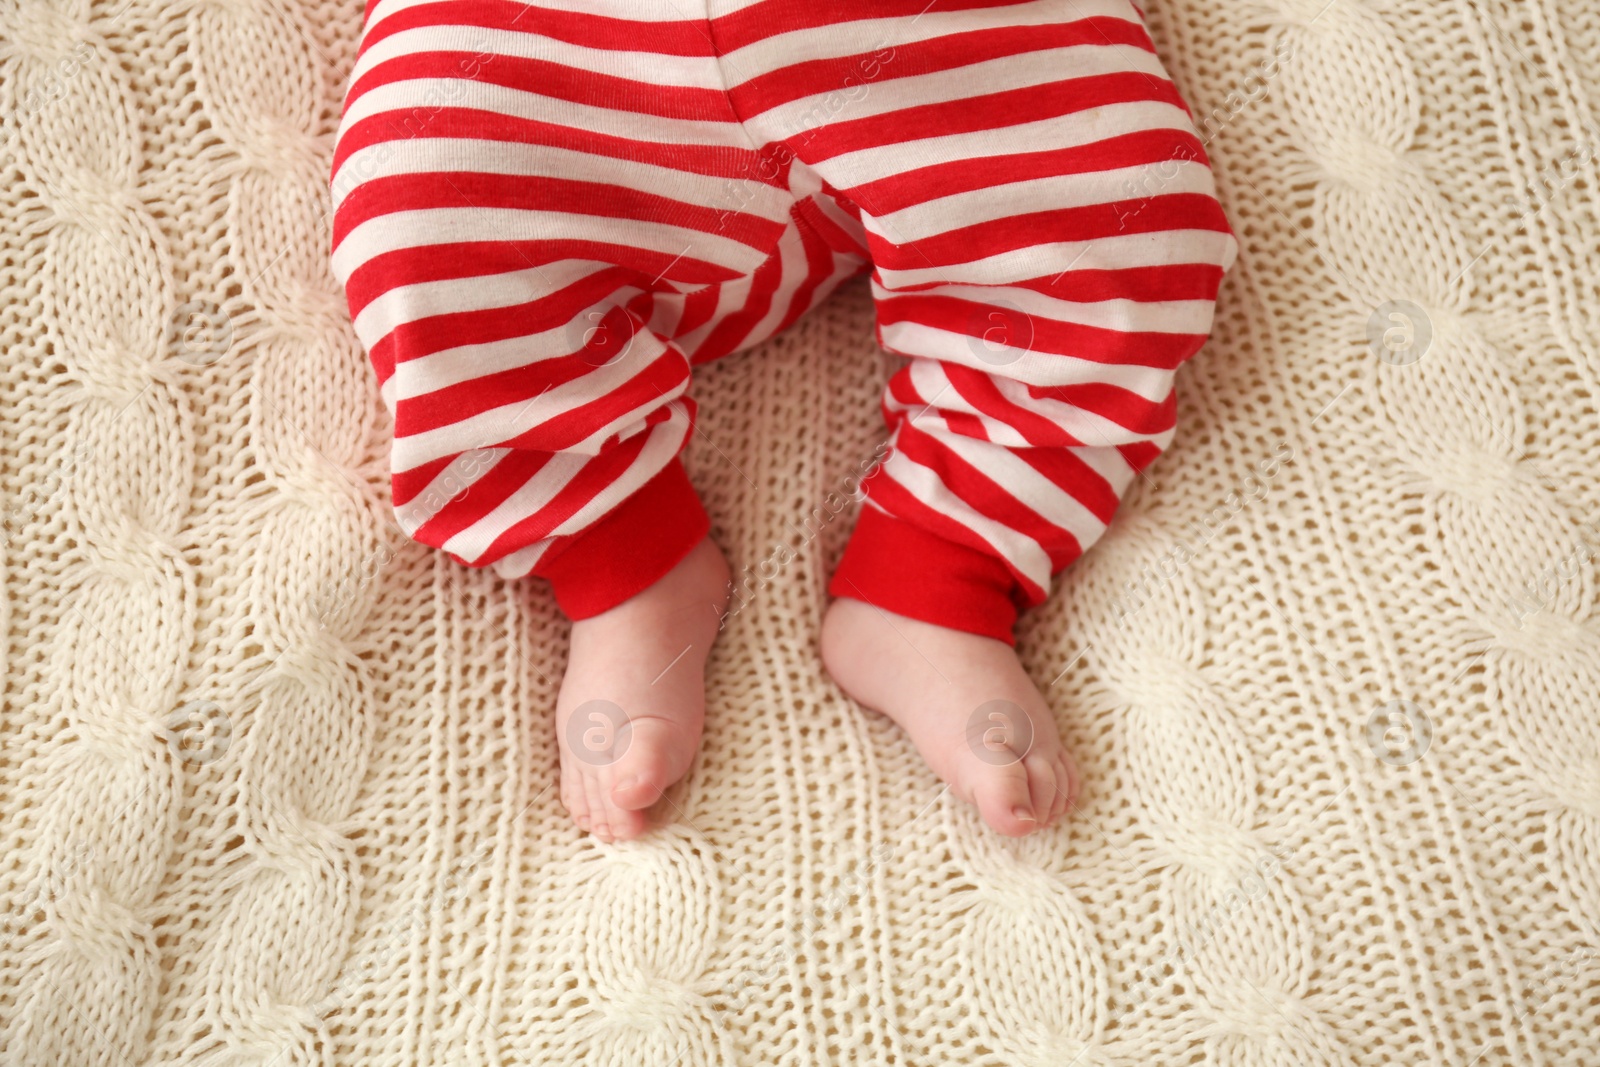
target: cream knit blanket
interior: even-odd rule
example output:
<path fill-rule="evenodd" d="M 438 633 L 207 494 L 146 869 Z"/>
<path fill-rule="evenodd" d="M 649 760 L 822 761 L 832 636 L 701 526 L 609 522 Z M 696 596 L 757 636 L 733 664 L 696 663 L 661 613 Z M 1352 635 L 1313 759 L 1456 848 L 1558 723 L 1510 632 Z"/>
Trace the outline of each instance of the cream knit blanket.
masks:
<path fill-rule="evenodd" d="M 326 263 L 329 155 L 361 17 L 357 4 L 285 0 L 11 0 L 0 14 L 5 694 L 0 770 L 0 1063 L 44 1067 L 618 1064 L 1580 1064 L 1600 1052 L 1600 624 L 1595 617 L 1600 521 L 1600 15 L 1592 0 L 1157 0 L 1151 30 L 1200 119 L 1242 247 L 1210 346 L 1183 371 L 1177 445 L 1132 492 L 1110 533 L 1023 624 L 1019 644 L 1086 773 L 1085 810 L 1056 832 L 1008 844 L 945 794 L 895 727 L 845 701 L 820 670 L 815 637 L 827 575 L 854 517 L 825 504 L 873 454 L 883 378 L 864 278 L 774 342 L 699 372 L 703 419 L 689 467 L 749 593 L 710 662 L 708 733 L 671 829 L 613 848 L 579 835 L 558 806 L 550 710 L 565 658 L 564 627 L 542 583 L 506 583 L 400 539 L 388 515 L 383 408 Z"/>

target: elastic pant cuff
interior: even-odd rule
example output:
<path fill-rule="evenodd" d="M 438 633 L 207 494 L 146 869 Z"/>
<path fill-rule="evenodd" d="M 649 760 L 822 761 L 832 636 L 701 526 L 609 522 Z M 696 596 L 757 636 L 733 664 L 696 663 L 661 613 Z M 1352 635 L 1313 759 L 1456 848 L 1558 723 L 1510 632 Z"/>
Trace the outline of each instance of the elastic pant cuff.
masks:
<path fill-rule="evenodd" d="M 998 557 L 939 537 L 872 506 L 865 506 L 827 589 L 830 595 L 855 598 L 894 613 L 1015 645 L 1013 629 L 1018 613 L 1018 585 L 1005 563 Z"/>
<path fill-rule="evenodd" d="M 615 607 L 658 581 L 707 536 L 711 522 L 683 467 L 680 457 L 675 457 L 666 467 L 586 530 L 553 547 L 532 571 L 550 582 L 558 606 L 572 620 L 588 618 Z"/>

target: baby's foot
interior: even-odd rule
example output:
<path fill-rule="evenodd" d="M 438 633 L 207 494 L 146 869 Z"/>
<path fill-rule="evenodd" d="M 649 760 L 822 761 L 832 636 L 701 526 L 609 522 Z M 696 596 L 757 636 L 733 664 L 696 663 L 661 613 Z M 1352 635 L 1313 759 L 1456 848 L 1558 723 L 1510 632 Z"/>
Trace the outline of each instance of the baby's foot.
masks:
<path fill-rule="evenodd" d="M 821 628 L 822 661 L 831 676 L 855 701 L 886 714 L 905 730 L 931 768 L 961 800 L 975 804 L 986 823 L 1001 834 L 1015 837 L 1054 823 L 1076 799 L 1079 773 L 1060 742 L 1052 713 L 1010 646 L 1001 641 L 894 614 L 852 598 L 837 598 L 827 610 Z"/>
<path fill-rule="evenodd" d="M 606 842 L 637 837 L 651 825 L 647 810 L 687 771 L 699 746 L 704 715 L 704 665 L 728 601 L 729 569 L 721 550 L 707 537 L 659 581 L 606 612 L 572 623 L 569 660 L 556 702 L 556 722 L 561 763 L 561 800 L 579 827 Z"/>

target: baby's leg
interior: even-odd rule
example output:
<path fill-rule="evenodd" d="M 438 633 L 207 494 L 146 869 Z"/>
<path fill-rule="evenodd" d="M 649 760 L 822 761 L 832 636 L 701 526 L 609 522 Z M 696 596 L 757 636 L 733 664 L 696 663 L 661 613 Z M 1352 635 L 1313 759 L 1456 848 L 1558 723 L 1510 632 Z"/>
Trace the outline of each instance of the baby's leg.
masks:
<path fill-rule="evenodd" d="M 1173 439 L 1175 370 L 1209 335 L 1218 285 L 1237 250 L 1192 120 L 1154 52 L 1137 10 L 1124 0 L 1096 0 L 1083 5 L 983 5 L 829 26 L 824 41 L 836 69 L 861 70 L 864 91 L 831 112 L 779 94 L 812 84 L 799 74 L 733 87 L 734 97 L 762 110 L 748 123 L 761 136 L 782 137 L 859 216 L 871 258 L 880 344 L 912 361 L 893 376 L 882 400 L 893 451 L 868 480 L 862 516 L 828 589 L 836 598 L 823 623 L 822 651 L 828 669 L 847 693 L 903 726 L 931 766 L 1000 833 L 1019 834 L 1057 819 L 1072 802 L 1077 776 L 1057 737 L 1054 715 L 1012 651 L 1017 612 L 1044 600 L 1054 576 L 1101 536 L 1127 487 Z M 836 121 L 796 131 L 792 118 L 836 113 Z M 756 27 L 729 25 L 723 37 L 745 40 Z"/>
<path fill-rule="evenodd" d="M 690 355 L 655 327 L 661 308 L 680 293 L 741 277 L 763 261 L 782 226 L 746 222 L 735 238 L 711 231 L 729 181 L 750 167 L 747 137 L 728 111 L 702 23 L 677 21 L 667 6 L 618 5 L 664 22 L 630 27 L 553 7 L 370 4 L 333 159 L 333 265 L 395 421 L 391 469 L 395 513 L 405 533 L 469 566 L 494 568 L 502 577 L 544 576 L 573 625 L 569 664 L 557 701 L 562 797 L 579 825 L 606 839 L 640 834 L 648 807 L 690 766 L 704 717 L 702 668 L 727 592 L 727 566 L 707 537 L 709 522 L 679 460 L 694 423 Z M 641 85 L 630 63 L 641 38 L 675 52 L 668 86 Z M 607 47 L 620 51 L 615 63 L 596 60 Z"/>
<path fill-rule="evenodd" d="M 636 837 L 652 823 L 647 813 L 666 788 L 686 775 L 698 748 L 704 715 L 703 677 L 706 659 L 727 604 L 730 570 L 722 553 L 709 537 L 701 539 L 679 563 L 641 592 L 602 613 L 573 621 L 568 664 L 556 702 L 556 724 L 561 762 L 561 799 L 579 827 L 606 841 Z"/>

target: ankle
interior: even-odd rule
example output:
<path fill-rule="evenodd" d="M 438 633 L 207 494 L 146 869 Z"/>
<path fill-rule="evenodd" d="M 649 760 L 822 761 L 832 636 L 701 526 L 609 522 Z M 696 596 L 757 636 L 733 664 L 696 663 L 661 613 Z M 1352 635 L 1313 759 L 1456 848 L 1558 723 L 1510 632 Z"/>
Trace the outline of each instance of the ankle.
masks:
<path fill-rule="evenodd" d="M 725 556 L 709 535 L 700 541 L 671 569 L 655 582 L 628 599 L 603 612 L 574 623 L 575 628 L 605 629 L 615 625 L 634 627 L 642 625 L 681 626 L 687 617 L 704 617 L 714 630 L 728 602 L 731 572 Z"/>

